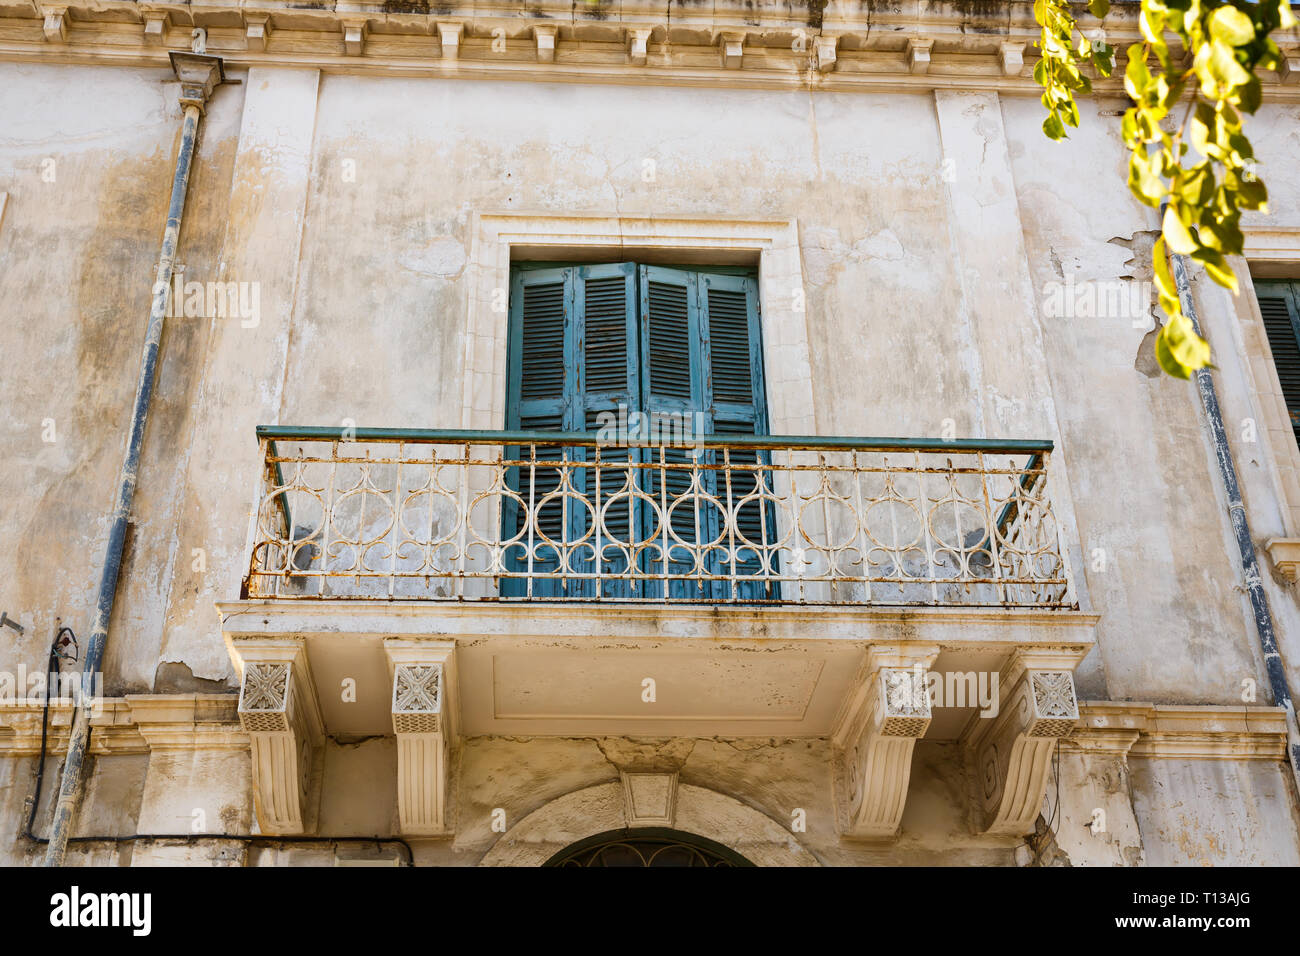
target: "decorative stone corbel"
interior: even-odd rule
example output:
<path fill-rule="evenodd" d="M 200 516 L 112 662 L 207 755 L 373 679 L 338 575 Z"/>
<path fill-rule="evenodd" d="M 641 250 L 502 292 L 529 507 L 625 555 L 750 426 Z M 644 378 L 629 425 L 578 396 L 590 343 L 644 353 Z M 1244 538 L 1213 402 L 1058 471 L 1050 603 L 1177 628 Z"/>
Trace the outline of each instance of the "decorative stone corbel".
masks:
<path fill-rule="evenodd" d="M 719 37 L 722 65 L 729 69 L 739 69 L 742 65 L 745 34 L 741 32 L 726 31 L 721 33 Z"/>
<path fill-rule="evenodd" d="M 269 14 L 263 13 L 245 13 L 245 24 L 246 46 L 249 51 L 264 52 L 272 31 Z"/>
<path fill-rule="evenodd" d="M 628 31 L 629 59 L 632 64 L 638 66 L 645 66 L 648 60 L 648 41 L 653 31 L 649 28 L 635 28 Z"/>
<path fill-rule="evenodd" d="M 255 813 L 262 834 L 293 835 L 312 833 L 315 827 L 317 765 L 323 749 L 324 725 L 301 641 L 274 641 L 251 644 L 240 642 L 237 651 L 243 661 L 242 683 L 238 709 L 239 722 L 250 738 Z"/>
<path fill-rule="evenodd" d="M 164 45 L 167 31 L 170 24 L 168 10 L 147 9 L 143 11 L 144 25 L 143 31 L 145 42 L 153 46 Z"/>
<path fill-rule="evenodd" d="M 391 708 L 398 753 L 398 806 L 400 831 L 407 835 L 441 835 L 447 833 L 448 753 L 449 743 L 454 737 L 454 709 L 450 696 L 454 681 L 454 642 L 415 641 L 389 638 L 385 643 L 393 685 Z"/>
<path fill-rule="evenodd" d="M 557 27 L 550 25 L 539 25 L 534 27 L 534 31 L 536 43 L 537 62 L 554 62 L 556 49 L 557 35 Z"/>
<path fill-rule="evenodd" d="M 931 707 L 925 675 L 940 651 L 935 646 L 881 645 L 869 648 L 855 688 L 837 719 L 831 742 L 836 752 L 843 811 L 839 816 L 844 836 L 861 839 L 888 839 L 896 835 L 903 814 L 910 777 L 911 760 L 915 741 L 926 734 L 931 720 Z"/>
<path fill-rule="evenodd" d="M 625 802 L 625 815 L 628 827 L 674 827 L 675 812 L 678 783 L 678 773 L 619 771 L 624 790 Z"/>
<path fill-rule="evenodd" d="M 1003 75 L 1016 76 L 1020 74 L 1024 64 L 1024 42 L 1020 41 L 1001 43 L 999 50 L 999 57 Z"/>
<path fill-rule="evenodd" d="M 983 830 L 991 834 L 1024 835 L 1032 833 L 1046 792 L 1048 768 L 1059 738 L 1069 736 L 1080 717 L 1072 676 L 1073 658 L 1067 663 L 1051 654 L 1018 654 L 1004 671 L 997 714 L 986 719 L 976 719 L 966 741 L 974 754 Z"/>
<path fill-rule="evenodd" d="M 1280 79 L 1283 83 L 1290 84 L 1300 83 L 1300 52 L 1294 51 L 1283 51 L 1279 59 L 1277 70 Z"/>
<path fill-rule="evenodd" d="M 834 71 L 836 67 L 838 37 L 830 36 L 817 36 L 814 41 L 814 63 L 817 70 L 824 73 Z"/>
<path fill-rule="evenodd" d="M 464 26 L 460 23 L 446 22 L 437 22 L 437 29 L 440 40 L 442 60 L 457 61 Z"/>
<path fill-rule="evenodd" d="M 907 53 L 907 63 L 909 72 L 915 74 L 927 74 L 931 61 L 931 54 L 934 40 L 930 39 L 911 38 L 908 42 Z"/>
<path fill-rule="evenodd" d="M 360 56 L 363 52 L 365 43 L 368 36 L 368 20 L 364 18 L 341 18 L 345 52 L 351 56 Z"/>
<path fill-rule="evenodd" d="M 42 4 L 40 8 L 43 15 L 43 32 L 47 42 L 67 43 L 68 18 L 66 5 L 56 5 Z"/>
<path fill-rule="evenodd" d="M 1294 538 L 1275 538 L 1267 540 L 1265 547 L 1270 559 L 1279 572 L 1289 581 L 1293 583 L 1300 579 L 1300 539 Z"/>

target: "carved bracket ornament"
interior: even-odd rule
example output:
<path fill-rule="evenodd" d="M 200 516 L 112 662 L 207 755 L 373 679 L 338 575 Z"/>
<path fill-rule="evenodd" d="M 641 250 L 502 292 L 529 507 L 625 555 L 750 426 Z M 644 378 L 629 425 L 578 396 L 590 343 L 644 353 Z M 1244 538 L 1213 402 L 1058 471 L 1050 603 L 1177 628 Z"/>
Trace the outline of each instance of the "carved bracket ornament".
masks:
<path fill-rule="evenodd" d="M 983 829 L 990 834 L 1023 835 L 1032 832 L 1046 792 L 1049 765 L 1059 739 L 1069 735 L 1080 718 L 1072 675 L 1068 670 L 1024 669 L 1002 696 L 997 717 L 989 719 L 987 729 L 970 736 L 976 762 Z"/>
<path fill-rule="evenodd" d="M 448 834 L 447 811 L 449 744 L 454 734 L 448 697 L 451 680 L 454 644 L 443 642 L 419 642 L 394 639 L 384 642 L 392 673 L 392 726 L 397 739 L 398 761 L 398 810 L 400 831 L 404 834 L 431 836 Z"/>
<path fill-rule="evenodd" d="M 896 836 L 905 807 L 914 743 L 927 732 L 931 719 L 931 705 L 924 676 L 937 655 L 937 648 L 916 648 L 905 651 L 871 649 L 858 687 L 841 716 L 832 739 L 837 752 L 843 809 L 841 820 L 844 836 L 862 839 L 888 839 Z"/>
<path fill-rule="evenodd" d="M 241 725 L 250 737 L 255 812 L 261 833 L 280 835 L 309 834 L 315 827 L 313 780 L 323 741 L 323 725 L 305 659 L 299 646 L 283 648 L 257 648 L 258 654 L 267 654 L 268 659 L 245 656 L 238 714 Z"/>

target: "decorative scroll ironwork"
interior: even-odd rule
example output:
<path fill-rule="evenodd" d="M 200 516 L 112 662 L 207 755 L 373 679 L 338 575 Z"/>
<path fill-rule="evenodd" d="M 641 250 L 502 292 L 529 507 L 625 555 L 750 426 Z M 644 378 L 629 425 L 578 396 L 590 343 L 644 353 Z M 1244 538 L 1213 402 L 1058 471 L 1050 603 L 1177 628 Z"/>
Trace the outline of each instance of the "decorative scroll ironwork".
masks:
<path fill-rule="evenodd" d="M 722 844 L 679 831 L 649 828 L 607 832 L 581 841 L 562 850 L 543 865 L 550 867 L 621 867 L 642 868 L 683 867 L 749 867 L 754 865 Z"/>
<path fill-rule="evenodd" d="M 1067 562 L 1048 489 L 1050 443 L 748 438 L 709 438 L 692 448 L 602 446 L 593 436 L 539 433 L 404 432 L 370 429 L 344 435 L 333 429 L 262 429 L 263 467 L 252 529 L 246 592 L 249 597 L 627 601 L 1027 607 L 1073 607 Z"/>

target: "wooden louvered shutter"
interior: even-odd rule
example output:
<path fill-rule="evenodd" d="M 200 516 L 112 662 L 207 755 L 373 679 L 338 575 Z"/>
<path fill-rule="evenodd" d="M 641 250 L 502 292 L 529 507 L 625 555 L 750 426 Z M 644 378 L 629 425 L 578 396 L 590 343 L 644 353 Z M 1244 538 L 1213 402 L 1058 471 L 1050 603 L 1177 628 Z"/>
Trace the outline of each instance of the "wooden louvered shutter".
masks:
<path fill-rule="evenodd" d="M 642 406 L 660 440 L 676 426 L 696 430 L 696 414 L 704 411 L 704 383 L 697 273 L 654 266 L 640 266 Z M 691 494 L 693 448 L 656 446 L 645 450 L 649 462 L 661 466 L 648 468 L 645 474 L 645 492 L 668 513 L 671 535 L 658 517 L 647 512 L 642 534 L 653 543 L 642 570 L 669 576 L 668 595 L 678 599 L 711 599 L 710 586 L 681 578 L 709 568 L 696 566 L 693 546 L 697 540 L 712 540 L 711 528 L 716 527 L 716 510 Z"/>
<path fill-rule="evenodd" d="M 537 431 L 570 431 L 577 405 L 576 340 L 572 327 L 574 292 L 573 268 L 518 272 L 514 275 L 511 288 L 509 395 L 507 406 L 507 429 Z M 521 540 L 507 549 L 503 559 L 509 571 L 523 573 L 529 571 L 529 531 L 533 531 L 531 571 L 538 573 L 554 572 L 558 567 L 558 554 L 540 538 L 541 534 L 554 541 L 565 541 L 567 506 L 559 498 L 542 505 L 543 498 L 559 486 L 560 469 L 540 466 L 511 469 L 507 477 L 509 487 L 520 495 L 526 506 L 509 500 L 503 509 L 503 534 L 507 539 L 519 535 Z M 521 596 L 527 593 L 527 581 L 509 577 L 501 582 L 503 596 Z M 560 584 L 553 579 L 535 583 L 532 594 L 551 597 L 560 592 Z M 564 455 L 560 448 L 537 448 L 537 461 L 559 461 Z M 539 507 L 536 524 L 529 529 L 526 521 L 528 501 Z M 528 448 L 507 448 L 509 457 L 528 457 Z"/>
<path fill-rule="evenodd" d="M 640 391 L 636 313 L 636 266 L 630 262 L 579 267 L 574 273 L 574 328 L 577 363 L 577 416 L 572 429 L 594 433 L 599 430 L 602 412 L 626 418 L 639 407 Z M 575 570 L 602 577 L 626 573 L 633 556 L 638 510 L 630 485 L 636 479 L 626 468 L 579 469 L 574 480 L 590 503 L 591 511 L 575 509 L 571 540 L 578 541 L 591 534 L 576 556 Z M 635 452 L 625 447 L 605 447 L 598 450 L 602 464 L 628 460 Z M 604 581 L 602 597 L 626 597 L 632 594 L 627 581 Z M 595 593 L 589 582 L 583 583 L 583 593 Z M 585 450 L 581 457 L 585 460 L 593 454 Z M 593 530 L 592 516 L 599 518 Z"/>
<path fill-rule="evenodd" d="M 1296 283 L 1282 282 L 1256 282 L 1255 289 L 1275 366 L 1295 435 L 1300 442 L 1300 292 Z"/>
<path fill-rule="evenodd" d="M 767 435 L 766 407 L 756 280 L 746 277 L 702 275 L 699 282 L 706 372 L 704 386 L 706 416 L 715 435 Z M 726 554 L 722 557 L 719 570 L 724 574 L 758 574 L 763 570 L 759 554 L 745 542 L 760 545 L 774 538 L 774 509 L 756 498 L 745 499 L 759 491 L 771 491 L 771 472 L 750 467 L 768 463 L 766 454 L 742 449 L 713 452 L 715 463 L 730 465 L 718 471 L 716 494 L 736 516 L 734 529 L 725 529 Z M 776 599 L 760 582 L 743 582 L 736 597 L 744 599 Z M 718 599 L 731 598 L 728 582 L 719 582 L 714 591 Z"/>

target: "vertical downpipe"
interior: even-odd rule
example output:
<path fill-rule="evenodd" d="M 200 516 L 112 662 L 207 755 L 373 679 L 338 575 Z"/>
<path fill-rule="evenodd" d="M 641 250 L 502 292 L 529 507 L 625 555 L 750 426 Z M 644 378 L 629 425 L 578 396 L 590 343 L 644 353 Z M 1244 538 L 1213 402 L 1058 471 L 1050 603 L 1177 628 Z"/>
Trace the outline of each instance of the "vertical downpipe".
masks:
<path fill-rule="evenodd" d="M 1284 707 L 1286 711 L 1288 758 L 1293 779 L 1300 796 L 1300 729 L 1297 724 L 1294 704 L 1276 639 L 1273 620 L 1248 522 L 1233 456 L 1228 442 L 1213 377 L 1208 367 L 1196 370 L 1195 378 L 1227 500 L 1228 514 L 1238 548 L 1244 582 L 1251 604 L 1258 641 L 1263 654 L 1268 680 L 1275 705 Z M 1172 271 L 1182 310 L 1199 336 L 1202 332 L 1192 295 L 1186 257 L 1171 252 Z"/>
<path fill-rule="evenodd" d="M 167 310 L 175 256 L 199 125 L 205 105 L 215 86 L 225 80 L 220 58 L 195 54 L 171 53 L 172 65 L 181 84 L 180 103 L 184 111 L 180 148 L 177 156 L 165 229 L 159 255 L 150 313 L 133 408 L 133 415 L 111 518 L 111 526 L 98 589 L 95 614 L 86 650 L 81 694 L 77 702 L 43 865 L 62 866 L 84 786 L 84 762 L 89 741 L 92 700 L 108 634 L 138 472 L 149 407 L 155 383 L 159 350 Z"/>

